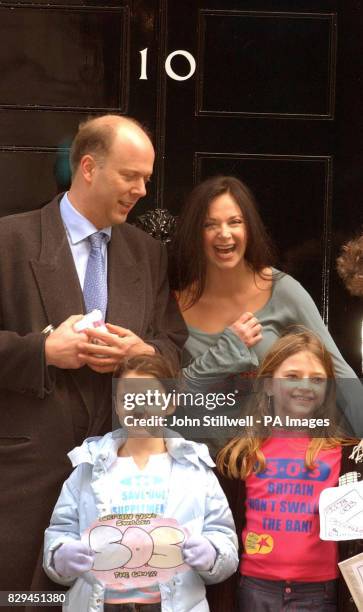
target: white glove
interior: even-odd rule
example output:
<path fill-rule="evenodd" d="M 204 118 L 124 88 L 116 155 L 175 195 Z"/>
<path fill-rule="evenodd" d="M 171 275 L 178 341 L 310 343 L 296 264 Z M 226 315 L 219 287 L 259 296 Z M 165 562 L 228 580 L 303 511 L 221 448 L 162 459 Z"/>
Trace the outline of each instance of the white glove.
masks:
<path fill-rule="evenodd" d="M 75 578 L 92 568 L 94 560 L 94 556 L 90 548 L 79 540 L 65 542 L 53 553 L 53 562 L 55 570 L 60 576 L 70 578 Z"/>
<path fill-rule="evenodd" d="M 183 548 L 183 555 L 186 563 L 198 571 L 208 571 L 212 569 L 215 563 L 217 552 L 214 547 L 206 537 L 199 535 L 201 536 L 190 536 L 185 542 Z"/>

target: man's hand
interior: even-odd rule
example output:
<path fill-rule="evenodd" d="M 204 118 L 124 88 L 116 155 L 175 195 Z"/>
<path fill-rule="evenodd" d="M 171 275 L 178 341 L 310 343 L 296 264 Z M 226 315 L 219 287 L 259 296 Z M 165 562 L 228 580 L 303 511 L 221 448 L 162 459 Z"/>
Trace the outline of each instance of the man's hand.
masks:
<path fill-rule="evenodd" d="M 79 348 L 80 342 L 88 341 L 87 335 L 82 332 L 74 332 L 73 327 L 74 323 L 82 318 L 85 315 L 73 315 L 62 323 L 46 338 L 45 345 L 45 356 L 47 366 L 55 366 L 64 369 L 77 369 L 86 364 L 79 356 Z"/>
<path fill-rule="evenodd" d="M 110 333 L 103 332 L 96 328 L 87 329 L 86 332 L 89 342 L 81 342 L 78 357 L 94 371 L 101 373 L 113 372 L 115 368 L 123 358 L 134 356 L 141 354 L 147 354 L 151 355 L 155 353 L 154 347 L 146 343 L 130 330 L 115 325 L 107 324 L 106 326 Z M 100 344 L 91 344 L 95 339 Z"/>
<path fill-rule="evenodd" d="M 232 324 L 229 327 L 244 343 L 248 348 L 253 346 L 262 339 L 262 327 L 258 320 L 253 313 L 249 312 L 245 312 Z"/>

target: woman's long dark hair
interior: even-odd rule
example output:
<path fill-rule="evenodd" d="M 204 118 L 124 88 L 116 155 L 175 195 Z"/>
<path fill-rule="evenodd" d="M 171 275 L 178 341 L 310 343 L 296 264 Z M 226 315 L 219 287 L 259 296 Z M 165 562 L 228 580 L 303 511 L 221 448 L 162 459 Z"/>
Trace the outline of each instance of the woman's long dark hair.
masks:
<path fill-rule="evenodd" d="M 172 272 L 171 277 L 171 287 L 177 291 L 188 291 L 187 307 L 191 306 L 199 300 L 205 288 L 206 276 L 206 261 L 203 242 L 203 228 L 210 204 L 216 198 L 226 193 L 230 194 L 241 210 L 246 227 L 247 237 L 247 243 L 245 258 L 252 270 L 258 274 L 273 262 L 273 247 L 259 214 L 254 197 L 248 187 L 237 178 L 230 176 L 216 176 L 206 180 L 195 187 L 189 196 L 179 218 L 176 232 L 171 249 Z"/>

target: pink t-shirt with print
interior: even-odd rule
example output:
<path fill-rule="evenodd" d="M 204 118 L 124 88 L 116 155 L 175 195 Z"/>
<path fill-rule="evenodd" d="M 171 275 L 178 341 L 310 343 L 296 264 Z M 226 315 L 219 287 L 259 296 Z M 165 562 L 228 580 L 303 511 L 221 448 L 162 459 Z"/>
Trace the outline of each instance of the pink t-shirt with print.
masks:
<path fill-rule="evenodd" d="M 246 524 L 242 534 L 244 548 L 240 568 L 241 574 L 265 579 L 299 581 L 308 582 L 330 580 L 338 576 L 337 542 L 323 541 L 319 538 L 320 525 L 318 509 L 319 495 L 323 489 L 337 485 L 339 476 L 341 460 L 341 447 L 320 451 L 316 460 L 316 470 L 306 470 L 304 463 L 306 449 L 309 443 L 309 438 L 290 438 L 272 437 L 262 445 L 262 450 L 266 460 L 266 470 L 262 473 L 250 475 L 246 480 Z"/>

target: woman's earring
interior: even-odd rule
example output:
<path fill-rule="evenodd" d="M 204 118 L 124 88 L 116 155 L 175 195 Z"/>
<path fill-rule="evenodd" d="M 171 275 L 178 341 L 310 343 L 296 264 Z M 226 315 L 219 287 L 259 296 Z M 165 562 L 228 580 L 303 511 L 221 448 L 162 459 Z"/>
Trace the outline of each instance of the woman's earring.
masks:
<path fill-rule="evenodd" d="M 271 394 L 267 394 L 268 400 L 267 405 L 267 409 L 269 414 L 272 413 L 273 408 L 272 403 L 272 396 Z"/>

